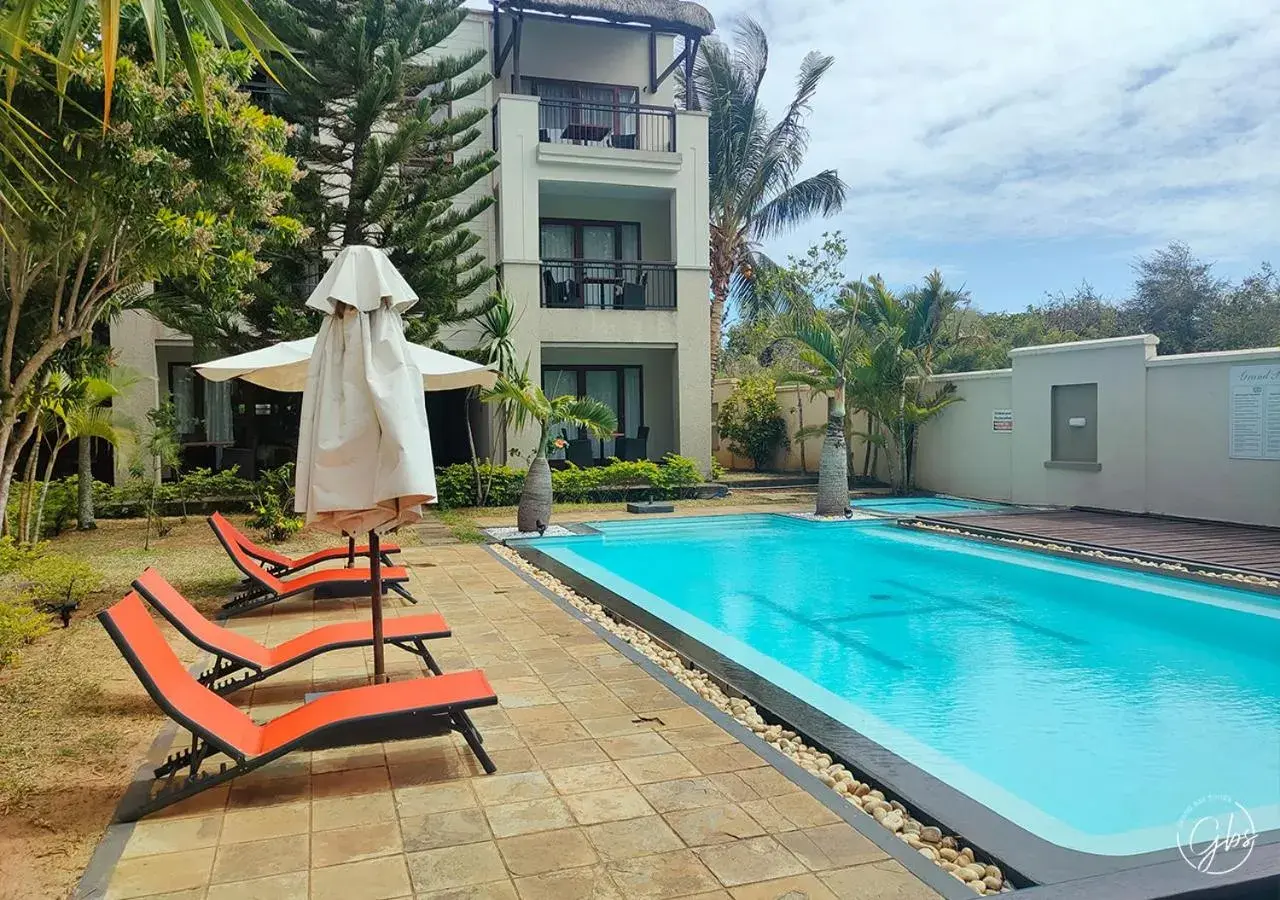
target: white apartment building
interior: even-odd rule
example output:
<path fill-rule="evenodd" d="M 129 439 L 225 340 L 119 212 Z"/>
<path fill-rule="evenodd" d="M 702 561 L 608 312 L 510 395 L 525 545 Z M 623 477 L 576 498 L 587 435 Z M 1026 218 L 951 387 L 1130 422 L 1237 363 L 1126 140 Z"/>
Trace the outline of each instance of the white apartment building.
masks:
<path fill-rule="evenodd" d="M 487 89 L 455 104 L 455 113 L 479 104 L 491 111 L 478 142 L 498 150 L 499 168 L 476 191 L 493 190 L 498 202 L 471 226 L 518 311 L 517 352 L 549 395 L 570 393 L 597 398 L 617 411 L 618 435 L 600 441 L 563 430 L 569 446 L 555 455 L 585 465 L 612 457 L 656 459 L 675 451 L 709 466 L 711 451 L 711 384 L 709 338 L 708 136 L 706 114 L 676 107 L 677 69 L 690 69 L 697 44 L 715 25 L 701 5 L 677 0 L 495 0 L 490 10 L 474 10 L 438 50 L 446 55 L 483 47 L 493 79 Z M 111 324 L 111 341 L 123 363 L 142 377 L 122 406 L 136 422 L 163 399 L 172 398 L 182 422 L 187 465 L 240 465 L 243 475 L 288 461 L 296 435 L 298 398 L 247 386 L 206 384 L 192 369 L 192 341 L 139 312 L 128 312 Z M 467 458 L 463 397 L 427 395 L 437 463 Z M 531 449 L 532 434 L 494 435 L 488 409 L 473 405 L 470 414 L 481 453 Z M 441 337 L 453 349 L 473 347 L 477 334 L 467 326 Z"/>

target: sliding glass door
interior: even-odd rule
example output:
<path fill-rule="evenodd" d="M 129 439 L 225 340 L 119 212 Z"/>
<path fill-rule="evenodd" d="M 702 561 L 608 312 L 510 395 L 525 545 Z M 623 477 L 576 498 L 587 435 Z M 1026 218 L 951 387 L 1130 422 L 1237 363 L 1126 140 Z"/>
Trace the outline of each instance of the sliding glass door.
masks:
<path fill-rule="evenodd" d="M 585 366 L 550 366 L 543 369 L 543 389 L 549 398 L 566 394 L 598 400 L 614 412 L 618 422 L 616 435 L 636 438 L 644 423 L 642 366 Z M 603 438 L 591 438 L 591 461 L 600 462 L 617 455 L 617 443 L 614 434 Z M 552 429 L 553 436 L 564 437 L 571 442 L 580 440 L 577 428 L 557 423 Z M 582 464 L 575 452 L 581 445 L 569 448 L 569 453 L 562 452 L 548 458 L 565 459 Z"/>
<path fill-rule="evenodd" d="M 641 242 L 639 222 L 557 219 L 547 218 L 540 221 L 540 251 L 543 262 L 544 291 L 563 299 L 563 304 L 602 308 L 616 305 L 625 283 L 639 281 Z M 549 305 L 559 305 L 561 300 L 543 301 Z"/>

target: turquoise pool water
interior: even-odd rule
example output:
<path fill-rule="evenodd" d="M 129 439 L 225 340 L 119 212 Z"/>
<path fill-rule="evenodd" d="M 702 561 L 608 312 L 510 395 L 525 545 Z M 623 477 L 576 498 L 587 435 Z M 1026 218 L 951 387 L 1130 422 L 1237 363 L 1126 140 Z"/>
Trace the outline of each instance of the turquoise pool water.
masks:
<path fill-rule="evenodd" d="M 538 540 L 535 546 L 863 734 L 1022 827 L 1058 845 L 1088 852 L 1121 855 L 1174 847 L 1179 819 L 1190 805 L 1206 795 L 1228 795 L 1248 809 L 1259 832 L 1280 827 L 1280 602 L 1269 596 L 909 531 L 887 522 L 812 523 L 781 516 L 760 515 L 633 523 L 599 523 L 599 535 Z"/>
<path fill-rule="evenodd" d="M 990 511 L 1002 508 L 1001 504 L 951 497 L 928 497 L 873 498 L 850 501 L 853 508 L 868 512 L 898 515 L 913 515 L 928 516 L 983 511 Z"/>

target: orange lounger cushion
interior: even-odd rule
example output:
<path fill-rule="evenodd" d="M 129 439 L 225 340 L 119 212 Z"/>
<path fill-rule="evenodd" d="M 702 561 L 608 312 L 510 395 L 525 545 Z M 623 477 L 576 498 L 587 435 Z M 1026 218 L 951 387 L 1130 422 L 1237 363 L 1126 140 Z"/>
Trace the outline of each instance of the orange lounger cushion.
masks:
<path fill-rule="evenodd" d="M 497 704 L 496 695 L 482 672 L 474 670 L 337 691 L 323 695 L 262 725 L 196 679 L 169 647 L 139 594 L 133 591 L 98 617 L 154 702 L 192 735 L 191 749 L 178 751 L 158 767 L 146 799 L 120 811 L 119 818 L 126 822 L 248 772 L 291 751 L 375 743 L 387 739 L 422 737 L 454 730 L 463 736 L 487 773 L 496 771 L 468 714 L 469 709 Z M 206 759 L 221 752 L 234 762 L 211 769 L 203 767 Z"/>
<path fill-rule="evenodd" d="M 298 559 L 292 558 L 270 548 L 264 547 L 254 542 L 221 513 L 215 511 L 208 519 L 215 531 L 220 531 L 236 543 L 249 555 L 262 562 L 289 573 L 305 569 L 323 562 L 350 558 L 351 547 L 336 547 L 319 550 Z M 393 543 L 381 543 L 380 550 L 383 556 L 400 552 L 401 548 Z M 353 552 L 356 557 L 368 558 L 371 549 L 366 545 L 358 545 Z"/>
<path fill-rule="evenodd" d="M 200 679 L 207 684 L 224 683 L 216 688 L 221 691 L 245 686 L 319 654 L 336 649 L 369 645 L 373 642 L 372 624 L 366 620 L 325 625 L 272 647 L 266 647 L 247 637 L 209 620 L 193 606 L 155 568 L 148 568 L 134 583 L 135 589 L 185 636 L 196 645 L 235 665 L 221 663 Z M 405 644 L 404 648 L 423 657 L 434 672 L 438 668 L 421 642 L 450 636 L 451 631 L 441 614 L 429 614 L 397 617 L 384 620 L 384 641 Z M 257 670 L 254 675 L 232 683 L 225 680 L 241 668 Z"/>

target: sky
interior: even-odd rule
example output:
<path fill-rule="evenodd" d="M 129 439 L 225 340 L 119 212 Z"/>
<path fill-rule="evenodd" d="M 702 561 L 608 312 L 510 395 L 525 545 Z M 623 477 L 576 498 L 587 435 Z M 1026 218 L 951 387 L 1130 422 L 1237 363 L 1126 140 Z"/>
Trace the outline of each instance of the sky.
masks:
<path fill-rule="evenodd" d="M 767 108 L 777 112 L 788 102 L 801 59 L 813 49 L 836 57 L 813 105 L 807 172 L 834 167 L 849 187 L 844 212 L 814 221 L 765 246 L 779 260 L 817 241 L 824 230 L 842 230 L 849 244 L 847 275 L 882 274 L 892 286 L 912 283 L 936 266 L 983 310 L 1017 310 L 1088 280 L 1104 296 L 1127 297 L 1135 257 L 1178 240 L 1215 265 L 1218 274 L 1238 280 L 1267 259 L 1280 266 L 1280 0 L 896 0 L 890 3 L 802 0 L 702 0 L 715 16 L 720 37 L 731 40 L 735 18 L 749 14 L 762 23 L 771 40 L 769 75 L 762 90 Z"/>

